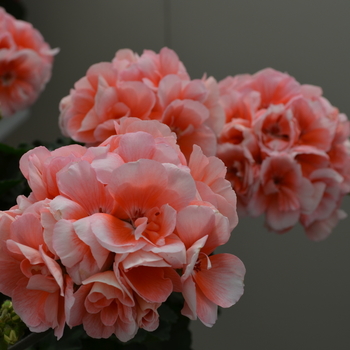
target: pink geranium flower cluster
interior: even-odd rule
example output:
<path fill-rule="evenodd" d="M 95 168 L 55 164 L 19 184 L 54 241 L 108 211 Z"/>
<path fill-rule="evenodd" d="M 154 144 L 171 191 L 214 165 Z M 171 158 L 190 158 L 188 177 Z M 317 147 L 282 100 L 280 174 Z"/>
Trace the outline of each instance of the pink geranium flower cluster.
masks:
<path fill-rule="evenodd" d="M 192 150 L 193 143 L 199 145 L 207 156 L 215 155 L 218 135 L 224 124 L 224 112 L 219 102 L 219 94 L 217 84 L 214 78 L 191 80 L 188 75 L 184 66 L 174 51 L 164 47 L 158 54 L 146 49 L 140 57 L 129 49 L 119 50 L 112 61 L 99 63 L 90 67 L 85 76 L 75 83 L 74 89 L 60 102 L 60 125 L 63 134 L 72 138 L 76 141 L 92 145 L 96 145 L 115 133 L 115 122 L 122 117 L 135 117 L 145 120 L 157 120 L 169 126 L 177 135 L 178 144 L 188 160 Z"/>
<path fill-rule="evenodd" d="M 313 240 L 321 240 L 328 236 L 340 218 L 346 215 L 339 209 L 342 196 L 350 191 L 350 151 L 349 144 L 350 126 L 346 116 L 342 114 L 325 99 L 320 88 L 309 85 L 302 85 L 289 75 L 270 69 L 265 69 L 253 75 L 241 75 L 234 77 L 228 77 L 219 83 L 221 100 L 226 114 L 226 123 L 220 135 L 217 156 L 223 160 L 228 169 L 227 177 L 238 195 L 238 204 L 240 212 L 252 216 L 257 216 L 265 213 L 267 227 L 274 231 L 282 233 L 290 229 L 298 222 L 303 226 L 308 237 Z"/>
<path fill-rule="evenodd" d="M 21 20 L 17 20 L 0 7 L 0 116 L 5 117 L 9 117 L 18 111 L 26 108 L 34 103 L 50 78 L 52 66 L 53 56 L 58 50 L 51 50 L 49 46 L 44 40 L 39 32 L 29 23 Z"/>
<path fill-rule="evenodd" d="M 71 327 L 82 324 L 88 335 L 95 338 L 106 338 L 114 334 L 124 342 L 134 337 L 139 327 L 151 332 L 158 327 L 159 319 L 157 309 L 174 292 L 181 292 L 185 300 L 182 313 L 192 319 L 199 318 L 206 326 L 212 326 L 216 320 L 218 306 L 229 307 L 239 299 L 243 292 L 244 265 L 236 256 L 224 253 L 212 255 L 214 249 L 226 243 L 238 221 L 236 211 L 236 196 L 225 176 L 226 170 L 222 161 L 215 157 L 206 157 L 196 145 L 187 163 L 176 142 L 176 137 L 169 127 L 157 121 L 123 117 L 113 121 L 114 134 L 98 146 L 88 148 L 78 145 L 67 146 L 51 151 L 43 147 L 34 148 L 21 158 L 20 167 L 32 190 L 31 195 L 18 197 L 16 206 L 0 214 L 0 291 L 10 296 L 16 311 L 32 332 L 40 332 L 53 327 L 56 337 L 61 338 L 65 323 Z"/>

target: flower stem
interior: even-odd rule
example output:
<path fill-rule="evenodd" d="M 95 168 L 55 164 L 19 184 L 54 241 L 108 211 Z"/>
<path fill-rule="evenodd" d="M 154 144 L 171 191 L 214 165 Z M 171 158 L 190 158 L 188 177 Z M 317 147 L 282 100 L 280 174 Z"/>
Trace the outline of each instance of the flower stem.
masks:
<path fill-rule="evenodd" d="M 48 329 L 47 331 L 40 333 L 32 333 L 21 340 L 12 346 L 7 349 L 9 350 L 24 350 L 31 346 L 35 344 L 49 334 L 52 330 L 53 329 Z"/>

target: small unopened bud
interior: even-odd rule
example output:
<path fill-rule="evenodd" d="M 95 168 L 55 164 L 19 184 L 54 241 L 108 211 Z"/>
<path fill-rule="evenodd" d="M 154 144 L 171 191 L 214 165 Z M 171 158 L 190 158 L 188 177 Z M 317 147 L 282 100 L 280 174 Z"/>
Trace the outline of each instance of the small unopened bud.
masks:
<path fill-rule="evenodd" d="M 4 334 L 4 340 L 10 345 L 12 345 L 16 343 L 19 339 L 16 333 L 12 328 L 9 333 L 9 335 Z"/>
<path fill-rule="evenodd" d="M 10 300 L 6 300 L 2 305 L 0 309 L 0 344 L 4 343 L 8 345 L 12 345 L 19 341 L 23 335 L 24 331 L 27 328 L 20 318 L 15 312 L 13 308 L 12 302 Z"/>

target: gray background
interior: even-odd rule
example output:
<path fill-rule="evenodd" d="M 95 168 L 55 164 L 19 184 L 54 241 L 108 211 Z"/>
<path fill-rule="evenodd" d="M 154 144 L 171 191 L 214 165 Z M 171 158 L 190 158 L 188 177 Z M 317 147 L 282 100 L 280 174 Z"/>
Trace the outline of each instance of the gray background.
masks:
<path fill-rule="evenodd" d="M 52 47 L 58 47 L 62 50 L 56 57 L 52 79 L 31 112 L 31 118 L 4 141 L 13 145 L 38 139 L 49 141 L 61 136 L 57 124 L 59 101 L 92 64 L 102 61 L 110 61 L 118 49 L 127 47 L 139 53 L 146 49 L 158 51 L 165 45 L 175 49 L 192 78 L 200 78 L 204 72 L 220 80 L 228 75 L 251 73 L 266 67 L 288 72 L 300 82 L 322 86 L 326 97 L 343 112 L 350 116 L 350 20 L 350 0 L 153 0 L 48 0 L 26 0 L 27 18 L 41 32 Z M 216 325 L 211 329 L 202 326 L 199 321 L 192 323 L 194 350 L 220 349 L 251 350 L 255 349 L 286 350 L 306 349 L 329 350 L 350 349 L 350 243 L 349 218 L 342 221 L 328 239 L 319 243 L 309 242 L 299 226 L 283 236 L 279 236 L 264 230 L 263 218 L 253 220 L 241 219 L 229 242 L 222 250 L 236 255 L 242 259 L 247 269 L 245 294 L 235 306 L 222 312 Z M 344 200 L 343 209 L 350 213 L 350 197 Z"/>

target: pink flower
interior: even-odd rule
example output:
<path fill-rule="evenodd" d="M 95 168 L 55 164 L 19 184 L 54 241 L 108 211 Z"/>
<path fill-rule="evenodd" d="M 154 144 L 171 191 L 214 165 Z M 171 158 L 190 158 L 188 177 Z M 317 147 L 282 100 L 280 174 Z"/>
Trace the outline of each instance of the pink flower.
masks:
<path fill-rule="evenodd" d="M 259 113 L 253 123 L 254 134 L 257 137 L 261 151 L 266 153 L 288 151 L 294 146 L 299 135 L 299 126 L 288 108 L 286 111 L 282 104 L 275 106 L 273 105 L 264 112 Z"/>
<path fill-rule="evenodd" d="M 235 210 L 237 198 L 235 193 L 231 189 L 230 183 L 224 179 L 226 173 L 226 169 L 223 163 L 217 157 L 206 157 L 198 146 L 194 146 L 194 149 L 190 157 L 189 163 L 188 165 L 191 170 L 191 174 L 196 182 L 196 186 L 198 193 L 198 199 L 202 200 L 209 203 L 220 210 L 220 212 L 228 218 L 230 230 L 231 232 L 238 223 L 238 217 Z"/>
<path fill-rule="evenodd" d="M 217 84 L 214 78 L 199 80 L 190 80 L 184 67 L 174 51 L 164 47 L 158 54 L 152 51 L 146 51 L 140 56 L 127 49 L 119 50 L 110 64 L 106 62 L 97 64 L 89 68 L 85 77 L 81 78 L 75 85 L 69 96 L 64 97 L 60 104 L 60 126 L 63 133 L 77 141 L 95 145 L 115 134 L 115 122 L 124 117 L 135 117 L 145 120 L 158 120 L 167 125 L 176 133 L 181 150 L 188 160 L 194 144 L 199 145 L 207 156 L 215 155 L 217 138 L 224 123 L 224 112 L 219 102 L 219 92 Z"/>
<path fill-rule="evenodd" d="M 309 180 L 303 177 L 300 166 L 294 162 L 292 158 L 286 154 L 277 154 L 265 159 L 262 164 L 260 172 L 260 186 L 253 195 L 252 199 L 248 204 L 249 211 L 255 215 L 259 215 L 266 212 L 266 225 L 273 230 L 277 232 L 284 232 L 294 226 L 298 221 L 302 213 L 310 212 L 315 208 L 311 208 L 315 205 L 313 201 L 314 190 Z"/>
<path fill-rule="evenodd" d="M 64 305 L 65 279 L 62 269 L 57 261 L 57 257 L 48 249 L 43 236 L 43 230 L 40 220 L 40 211 L 48 206 L 49 200 L 45 200 L 32 205 L 24 212 L 16 214 L 14 210 L 6 212 L 1 212 L 0 220 L 1 232 L 1 244 L 0 269 L 2 277 L 0 283 L 0 290 L 12 298 L 13 305 L 17 313 L 32 332 L 42 332 L 50 328 L 55 329 L 55 334 L 59 339 L 62 335 L 65 323 Z"/>
<path fill-rule="evenodd" d="M 194 320 L 198 317 L 204 324 L 210 327 L 216 322 L 218 305 L 222 307 L 229 307 L 238 301 L 243 292 L 243 278 L 245 274 L 245 269 L 243 263 L 236 257 L 230 254 L 224 254 L 210 255 L 215 248 L 226 243 L 229 237 L 227 228 L 228 224 L 227 219 L 220 214 L 215 214 L 210 207 L 204 206 L 189 206 L 178 213 L 177 233 L 184 242 L 187 250 L 186 255 L 187 260 L 184 266 L 184 272 L 181 278 L 185 303 L 182 313 L 189 318 Z M 187 234 L 191 231 L 191 235 Z"/>
<path fill-rule="evenodd" d="M 67 323 L 71 326 L 83 324 L 88 335 L 94 338 L 107 338 L 114 334 L 122 341 L 126 341 L 134 337 L 138 329 L 136 321 L 136 313 L 135 302 L 131 288 L 124 283 L 121 278 L 117 278 L 113 271 L 104 271 L 106 272 L 97 273 L 84 281 L 82 286 L 73 294 L 71 290 L 67 297 L 72 303 L 67 310 L 68 318 Z"/>
<path fill-rule="evenodd" d="M 323 169 L 321 168 L 310 174 L 309 178 L 318 189 L 320 198 L 319 202 L 315 210 L 310 215 L 302 215 L 301 222 L 305 229 L 307 236 L 311 239 L 317 241 L 321 240 L 327 237 L 331 232 L 338 220 L 347 216 L 339 208 L 339 206 L 342 195 L 340 184 L 344 181 L 341 175 L 332 169 Z"/>
<path fill-rule="evenodd" d="M 17 20 L 0 8 L 1 33 L 0 36 L 0 114 L 4 117 L 8 117 L 18 111 L 26 108 L 33 104 L 51 77 L 51 72 L 53 56 L 58 50 L 51 50 L 48 44 L 44 40 L 39 32 L 28 23 L 23 21 Z"/>
<path fill-rule="evenodd" d="M 88 71 L 86 76 L 79 80 L 75 85 L 75 89 L 71 91 L 71 94 L 63 99 L 60 104 L 61 115 L 60 116 L 60 125 L 64 134 L 82 142 L 86 142 L 91 144 L 101 142 L 115 133 L 114 125 L 113 121 L 117 120 L 125 116 L 146 119 L 154 105 L 155 101 L 154 95 L 148 87 L 140 82 L 118 82 L 117 77 L 117 73 L 113 68 L 111 63 L 107 62 L 93 65 Z"/>
<path fill-rule="evenodd" d="M 223 160 L 228 169 L 227 176 L 237 194 L 240 213 L 252 216 L 265 214 L 267 228 L 280 233 L 288 231 L 298 222 L 302 223 L 310 239 L 318 240 L 327 236 L 338 220 L 343 217 L 339 208 L 342 196 L 350 191 L 348 170 L 350 162 L 349 141 L 350 130 L 349 123 L 345 115 L 339 113 L 322 95 L 322 90 L 315 86 L 299 84 L 295 79 L 287 74 L 270 69 L 265 69 L 253 75 L 241 75 L 226 78 L 219 83 L 220 99 L 226 115 L 226 122 L 218 139 L 217 156 Z M 322 221 L 321 209 L 328 203 L 327 215 L 322 217 L 328 222 Z M 323 232 L 317 235 L 316 226 Z M 331 205 L 328 199 L 332 198 Z M 326 174 L 324 177 L 318 174 Z"/>
<path fill-rule="evenodd" d="M 131 80 L 140 80 L 153 89 L 157 89 L 158 86 L 161 79 L 168 75 L 177 75 L 182 80 L 190 80 L 185 67 L 174 51 L 165 47 L 160 50 L 159 54 L 158 54 L 150 50 L 144 50 L 143 54 L 140 56 L 128 49 L 123 49 L 116 52 L 115 57 L 112 62 L 115 69 L 116 68 L 122 80 L 130 81 Z"/>
<path fill-rule="evenodd" d="M 236 211 L 236 196 L 225 177 L 225 168 L 222 162 L 214 156 L 207 158 L 196 145 L 189 165 L 176 142 L 176 137 L 169 127 L 157 121 L 125 117 L 114 122 L 115 135 L 111 136 L 98 147 L 66 146 L 53 151 L 40 146 L 22 156 L 20 167 L 33 191 L 28 198 L 20 196 L 16 206 L 0 214 L 0 247 L 3 277 L 0 283 L 0 291 L 12 296 L 15 307 L 34 332 L 54 327 L 57 336 L 61 337 L 64 324 L 72 327 L 82 324 L 88 335 L 97 338 L 106 338 L 114 334 L 122 341 L 132 339 L 140 327 L 151 332 L 159 326 L 158 308 L 173 291 L 182 292 L 185 298 L 184 314 L 192 318 L 198 317 L 210 327 L 216 320 L 217 305 L 228 308 L 239 299 L 243 291 L 244 266 L 236 256 L 225 254 L 208 257 L 216 248 L 226 243 L 238 221 Z M 206 286 L 214 281 L 218 287 L 210 291 Z M 48 303 L 54 304 L 54 313 L 48 313 Z M 203 316 L 203 307 L 211 309 L 207 317 Z M 205 263 L 204 255 L 210 260 L 210 266 Z M 30 302 L 24 301 L 21 295 L 29 298 Z M 192 287 L 198 284 L 197 293 Z M 203 273 L 197 273 L 200 265 Z M 189 305 L 191 312 L 185 312 Z"/>
<path fill-rule="evenodd" d="M 157 114 L 153 117 L 158 119 L 169 126 L 178 135 L 178 142 L 182 151 L 188 160 L 194 144 L 199 145 L 207 156 L 215 155 L 216 150 L 217 136 L 223 126 L 224 120 L 224 114 L 218 102 L 218 94 L 216 81 L 212 78 L 205 82 L 199 80 L 187 81 L 181 80 L 177 75 L 168 75 L 161 80 L 159 84 L 157 96 Z"/>

